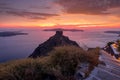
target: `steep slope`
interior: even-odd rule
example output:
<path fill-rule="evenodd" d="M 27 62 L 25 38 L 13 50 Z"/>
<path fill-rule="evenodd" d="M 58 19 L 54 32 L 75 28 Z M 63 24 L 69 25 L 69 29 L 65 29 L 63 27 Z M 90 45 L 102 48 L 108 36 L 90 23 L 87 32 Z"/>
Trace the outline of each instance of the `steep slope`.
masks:
<path fill-rule="evenodd" d="M 76 46 L 79 47 L 79 46 L 76 42 L 71 40 L 67 37 L 63 35 L 63 31 L 56 31 L 56 34 L 48 39 L 48 40 L 38 46 L 35 50 L 29 57 L 35 58 L 38 57 L 42 56 L 47 55 L 47 53 L 51 51 L 51 49 L 52 51 L 54 47 L 68 45 L 72 46 Z"/>

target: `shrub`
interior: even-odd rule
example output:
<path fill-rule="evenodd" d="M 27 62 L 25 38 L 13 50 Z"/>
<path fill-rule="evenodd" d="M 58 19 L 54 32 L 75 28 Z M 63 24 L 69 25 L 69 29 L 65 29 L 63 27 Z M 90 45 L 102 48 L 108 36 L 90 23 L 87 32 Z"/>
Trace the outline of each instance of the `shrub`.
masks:
<path fill-rule="evenodd" d="M 91 72 L 91 70 L 95 67 L 93 66 L 97 66 L 100 62 L 99 59 L 100 51 L 99 53 L 100 49 L 99 47 L 96 48 L 91 50 L 87 52 L 89 57 L 89 60 L 87 60 L 91 63 L 89 68 Z"/>
<path fill-rule="evenodd" d="M 55 48 L 55 50 L 50 53 L 51 61 L 52 65 L 57 69 L 59 69 L 62 74 L 66 76 L 70 76 L 74 74 L 75 72 L 75 70 L 78 64 L 80 64 L 81 61 L 86 61 L 86 56 L 85 51 L 84 51 L 81 49 L 76 47 L 70 46 L 69 47 L 63 46 L 64 47 L 59 47 Z"/>
<path fill-rule="evenodd" d="M 82 49 L 77 47 L 71 46 L 62 46 L 64 47 L 59 47 L 55 48 L 55 50 L 50 53 L 49 53 L 51 58 L 51 62 L 54 68 L 58 70 L 59 70 L 64 77 L 69 77 L 74 75 L 76 70 L 77 66 L 81 64 L 79 63 L 85 62 L 89 62 L 91 64 L 90 67 L 91 68 L 92 65 L 92 69 L 89 70 L 92 70 L 94 67 L 95 65 L 96 67 L 99 62 L 99 58 L 98 60 L 99 54 L 99 48 L 94 49 L 89 51 L 90 52 L 85 51 Z"/>
<path fill-rule="evenodd" d="M 8 65 L 4 67 L 1 69 L 0 70 L 0 80 L 45 80 L 47 77 L 52 76 L 52 72 L 50 75 L 48 72 L 45 72 L 46 70 L 44 66 L 38 61 L 34 59 L 35 60 L 31 59 L 24 59 L 26 60 L 21 60 L 13 62 L 13 64 Z"/>
<path fill-rule="evenodd" d="M 60 47 L 56 47 L 52 52 L 50 52 L 48 56 L 42 57 L 35 59 L 26 59 L 14 61 L 3 64 L 0 65 L 0 80 L 47 80 L 45 79 L 54 80 L 75 80 L 74 77 L 74 75 L 76 71 L 77 66 L 81 64 L 83 62 L 89 62 L 90 64 L 90 68 L 91 68 L 92 65 L 92 68 L 98 64 L 99 60 L 98 61 L 99 53 L 99 49 L 97 48 L 89 51 L 85 51 L 82 49 L 77 47 L 71 46 L 64 46 Z M 92 70 L 90 69 L 89 73 Z"/>

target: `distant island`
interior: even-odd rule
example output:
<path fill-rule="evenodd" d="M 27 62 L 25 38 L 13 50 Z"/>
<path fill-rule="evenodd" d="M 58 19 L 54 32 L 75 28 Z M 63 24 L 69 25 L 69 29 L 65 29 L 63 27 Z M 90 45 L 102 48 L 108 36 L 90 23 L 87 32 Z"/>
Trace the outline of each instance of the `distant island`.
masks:
<path fill-rule="evenodd" d="M 83 32 L 85 30 L 77 29 L 65 29 L 59 28 L 56 28 L 52 29 L 45 29 L 42 31 L 65 31 L 78 32 Z"/>
<path fill-rule="evenodd" d="M 120 37 L 120 31 L 106 31 L 103 33 L 109 33 L 118 34 L 118 37 Z"/>
<path fill-rule="evenodd" d="M 105 31 L 105 33 L 109 33 L 120 34 L 120 31 Z"/>
<path fill-rule="evenodd" d="M 9 37 L 19 35 L 28 35 L 28 33 L 24 33 L 19 31 L 3 31 L 5 32 L 0 32 L 0 37 Z"/>

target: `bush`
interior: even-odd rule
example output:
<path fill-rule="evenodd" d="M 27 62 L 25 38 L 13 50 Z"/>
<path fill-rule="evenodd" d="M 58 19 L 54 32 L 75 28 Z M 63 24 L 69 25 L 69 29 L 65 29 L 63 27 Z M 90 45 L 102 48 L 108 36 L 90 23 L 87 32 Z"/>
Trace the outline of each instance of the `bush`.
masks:
<path fill-rule="evenodd" d="M 55 48 L 55 50 L 50 53 L 51 61 L 52 65 L 57 69 L 60 70 L 61 73 L 65 76 L 70 76 L 74 75 L 76 68 L 80 62 L 86 61 L 86 53 L 85 55 L 86 52 L 81 49 L 76 47 L 70 46 L 69 47 L 63 46 L 64 47 L 59 47 Z"/>
<path fill-rule="evenodd" d="M 36 60 L 30 59 L 24 59 L 26 60 L 22 60 L 13 62 L 14 63 L 6 66 L 5 66 L 1 69 L 0 70 L 0 80 L 44 80 L 48 77 L 52 76 L 52 74 L 50 74 L 47 72 L 45 71 L 47 71 L 45 67 L 38 61 L 37 62 L 37 58 Z"/>
<path fill-rule="evenodd" d="M 75 80 L 74 77 L 74 75 L 76 71 L 77 66 L 79 65 L 83 62 L 89 62 L 90 64 L 90 68 L 92 65 L 92 68 L 98 64 L 99 60 L 98 61 L 99 53 L 99 49 L 96 48 L 96 49 L 88 51 L 88 52 L 83 50 L 83 49 L 77 47 L 71 46 L 64 46 L 60 47 L 56 47 L 53 51 L 49 53 L 49 56 L 37 58 L 38 59 L 27 59 L 14 61 L 3 64 L 0 65 L 0 80 L 47 80 Z"/>
<path fill-rule="evenodd" d="M 94 67 L 98 65 L 100 63 L 99 59 L 100 51 L 99 53 L 100 49 L 100 48 L 97 47 L 97 48 L 91 50 L 87 52 L 89 57 L 89 60 L 87 60 L 91 63 L 89 68 L 91 72 L 92 69 L 94 69 Z"/>
<path fill-rule="evenodd" d="M 62 46 L 64 47 L 59 47 L 55 48 L 55 50 L 50 53 L 49 53 L 51 58 L 51 62 L 53 66 L 56 70 L 59 70 L 64 77 L 69 77 L 74 75 L 76 71 L 76 69 L 78 66 L 79 65 L 84 62 L 89 62 L 90 64 L 90 70 L 89 68 L 90 72 L 94 67 L 95 65 L 96 67 L 99 62 L 99 58 L 98 60 L 99 56 L 99 48 L 96 48 L 87 52 L 80 48 L 72 46 Z"/>

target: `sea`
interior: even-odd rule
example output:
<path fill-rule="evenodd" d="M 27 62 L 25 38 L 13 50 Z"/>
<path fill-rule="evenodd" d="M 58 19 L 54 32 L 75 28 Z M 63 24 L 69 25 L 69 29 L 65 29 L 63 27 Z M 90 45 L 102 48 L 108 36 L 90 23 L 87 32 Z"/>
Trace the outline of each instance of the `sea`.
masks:
<path fill-rule="evenodd" d="M 0 63 L 5 62 L 6 62 L 19 59 L 27 58 L 35 49 L 37 47 L 42 43 L 48 39 L 50 39 L 48 38 L 52 36 L 56 33 L 53 31 L 43 31 L 43 29 L 39 28 L 0 28 L 0 32 L 5 31 L 21 31 L 25 33 L 28 33 L 28 35 L 20 35 L 8 37 L 0 37 Z M 116 31 L 120 31 L 120 28 L 94 28 L 96 29 L 92 28 L 92 29 L 83 28 L 84 32 L 76 32 L 64 31 L 64 35 L 69 37 L 71 41 L 72 40 L 73 40 L 77 42 L 81 47 L 85 49 L 86 48 L 92 48 L 99 47 L 103 48 L 107 43 L 108 42 L 113 41 L 117 41 L 115 40 L 120 39 L 120 37 L 118 37 L 118 34 L 108 33 L 104 33 L 104 31 L 111 31 L 109 30 Z"/>

